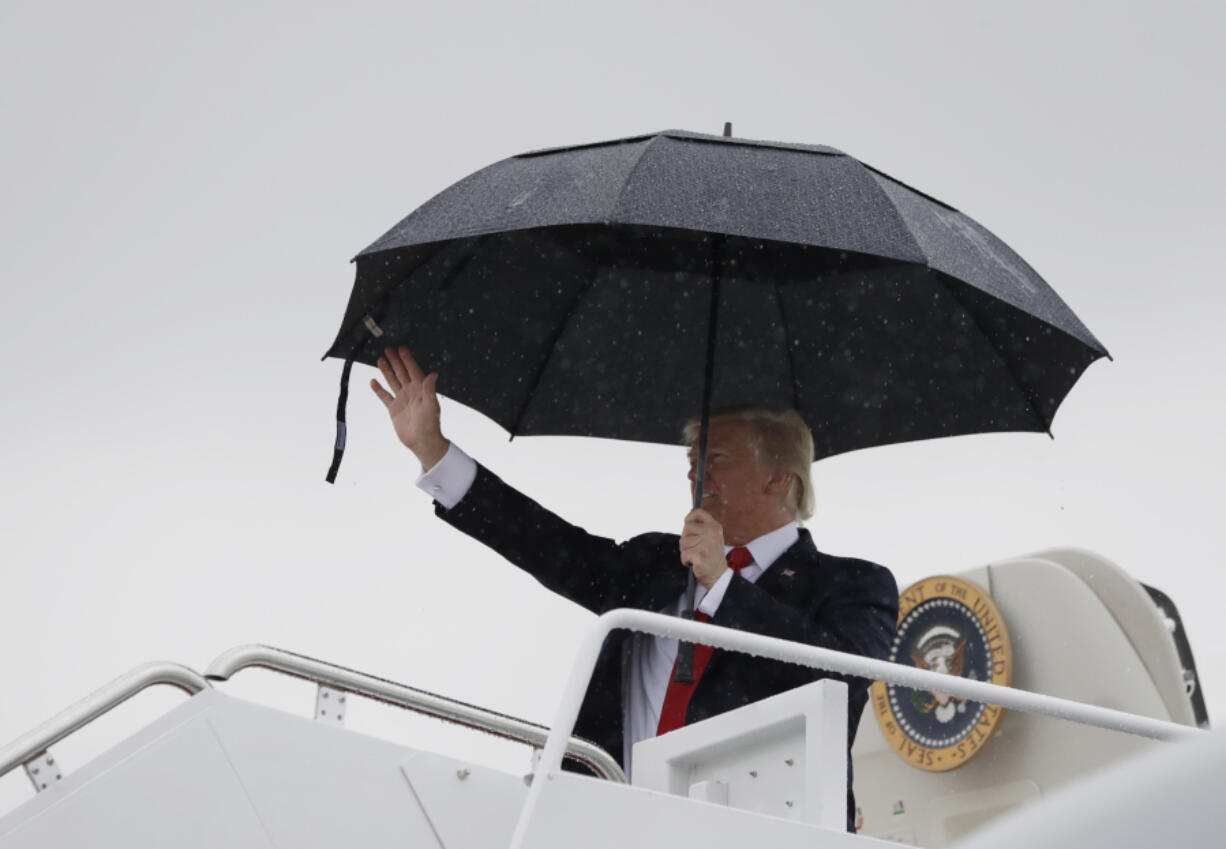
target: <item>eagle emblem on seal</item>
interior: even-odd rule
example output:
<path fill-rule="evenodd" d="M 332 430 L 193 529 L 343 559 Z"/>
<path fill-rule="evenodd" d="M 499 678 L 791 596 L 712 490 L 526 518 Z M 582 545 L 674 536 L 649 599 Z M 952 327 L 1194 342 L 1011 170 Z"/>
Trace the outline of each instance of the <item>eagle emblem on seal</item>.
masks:
<path fill-rule="evenodd" d="M 910 655 L 914 665 L 922 670 L 962 677 L 968 640 L 956 629 L 946 625 L 935 625 L 920 637 Z M 912 691 L 912 704 L 923 714 L 933 713 L 940 723 L 949 723 L 957 713 L 966 711 L 966 700 L 936 691 Z"/>

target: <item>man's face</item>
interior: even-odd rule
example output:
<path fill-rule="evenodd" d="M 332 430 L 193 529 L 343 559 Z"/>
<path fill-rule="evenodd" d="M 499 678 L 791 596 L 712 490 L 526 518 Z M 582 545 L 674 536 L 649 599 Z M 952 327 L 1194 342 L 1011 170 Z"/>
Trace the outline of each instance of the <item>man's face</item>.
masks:
<path fill-rule="evenodd" d="M 702 507 L 724 526 L 726 541 L 730 531 L 734 537 L 736 527 L 754 519 L 759 515 L 769 497 L 766 492 L 772 473 L 762 462 L 757 449 L 758 442 L 754 426 L 748 422 L 731 420 L 711 423 L 709 431 Z M 697 443 L 690 446 L 689 456 L 691 497 L 696 483 Z"/>

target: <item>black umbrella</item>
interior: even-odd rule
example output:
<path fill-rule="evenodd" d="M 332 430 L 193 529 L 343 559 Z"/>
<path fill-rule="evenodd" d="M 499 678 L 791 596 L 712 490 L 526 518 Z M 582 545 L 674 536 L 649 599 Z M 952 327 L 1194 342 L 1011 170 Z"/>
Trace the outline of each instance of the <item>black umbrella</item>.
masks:
<path fill-rule="evenodd" d="M 858 448 L 947 435 L 1019 430 L 1049 432 L 1056 408 L 1087 366 L 1107 352 L 1048 285 L 1006 245 L 966 215 L 832 148 L 668 131 L 627 139 L 526 153 L 489 166 L 441 192 L 357 256 L 357 276 L 340 331 L 327 355 L 357 362 L 373 364 L 386 344 L 408 344 L 424 367 L 444 374 L 446 395 L 486 414 L 514 435 L 571 434 L 676 444 L 682 422 L 701 410 L 743 404 L 796 408 L 812 428 L 817 459 Z M 329 481 L 334 477 L 344 442 L 342 392 L 340 435 Z"/>

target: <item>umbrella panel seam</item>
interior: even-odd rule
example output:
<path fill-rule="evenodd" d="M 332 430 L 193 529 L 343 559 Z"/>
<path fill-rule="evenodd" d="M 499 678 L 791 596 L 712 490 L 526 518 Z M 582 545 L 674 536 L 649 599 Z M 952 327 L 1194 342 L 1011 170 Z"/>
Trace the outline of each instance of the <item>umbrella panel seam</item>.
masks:
<path fill-rule="evenodd" d="M 950 211 L 962 215 L 961 211 L 947 203 L 908 184 L 864 162 L 857 160 L 862 167 L 881 178 L 885 179 L 917 195 Z"/>
<path fill-rule="evenodd" d="M 630 169 L 622 183 L 612 207 L 609 211 L 609 221 L 619 221 L 623 200 L 632 181 L 639 170 L 652 145 L 664 136 L 656 135 L 644 144 L 634 164 Z"/>
<path fill-rule="evenodd" d="M 886 201 L 889 206 L 894 212 L 897 220 L 913 246 L 917 256 L 922 257 L 925 265 L 931 268 L 931 259 L 912 231 L 905 216 L 888 192 L 881 185 L 874 176 L 872 182 L 877 191 Z M 893 182 L 897 182 L 891 178 L 859 162 L 859 164 L 873 175 L 878 175 Z"/>

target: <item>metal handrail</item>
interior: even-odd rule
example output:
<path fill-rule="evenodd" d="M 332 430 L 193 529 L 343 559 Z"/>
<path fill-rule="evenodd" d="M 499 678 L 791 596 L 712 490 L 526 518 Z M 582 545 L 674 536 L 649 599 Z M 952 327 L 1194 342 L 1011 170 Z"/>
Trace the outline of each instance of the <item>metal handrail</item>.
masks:
<path fill-rule="evenodd" d="M 100 688 L 21 737 L 0 749 L 0 777 L 42 754 L 51 746 L 143 690 L 156 685 L 171 685 L 193 695 L 209 688 L 208 682 L 196 672 L 182 665 L 166 662 L 151 662 L 137 667 Z"/>
<path fill-rule="evenodd" d="M 934 690 L 954 696 L 1021 711 L 1040 714 L 1165 741 L 1196 739 L 1206 732 L 1202 729 L 999 685 L 967 679 L 725 627 L 640 610 L 616 609 L 600 616 L 578 650 L 566 688 L 510 844 L 513 849 L 521 848 L 529 821 L 547 782 L 544 778 L 560 768 L 564 741 L 571 733 L 603 643 L 612 630 L 624 629 L 682 640 L 922 690 Z"/>
<path fill-rule="evenodd" d="M 541 749 L 553 737 L 550 728 L 446 697 L 277 648 L 256 644 L 248 644 L 231 649 L 214 660 L 205 671 L 205 678 L 223 682 L 240 670 L 249 667 L 262 667 L 381 701 Z M 626 776 L 617 761 L 597 744 L 571 735 L 569 728 L 562 749 L 563 754 L 584 764 L 603 779 L 627 784 Z"/>

